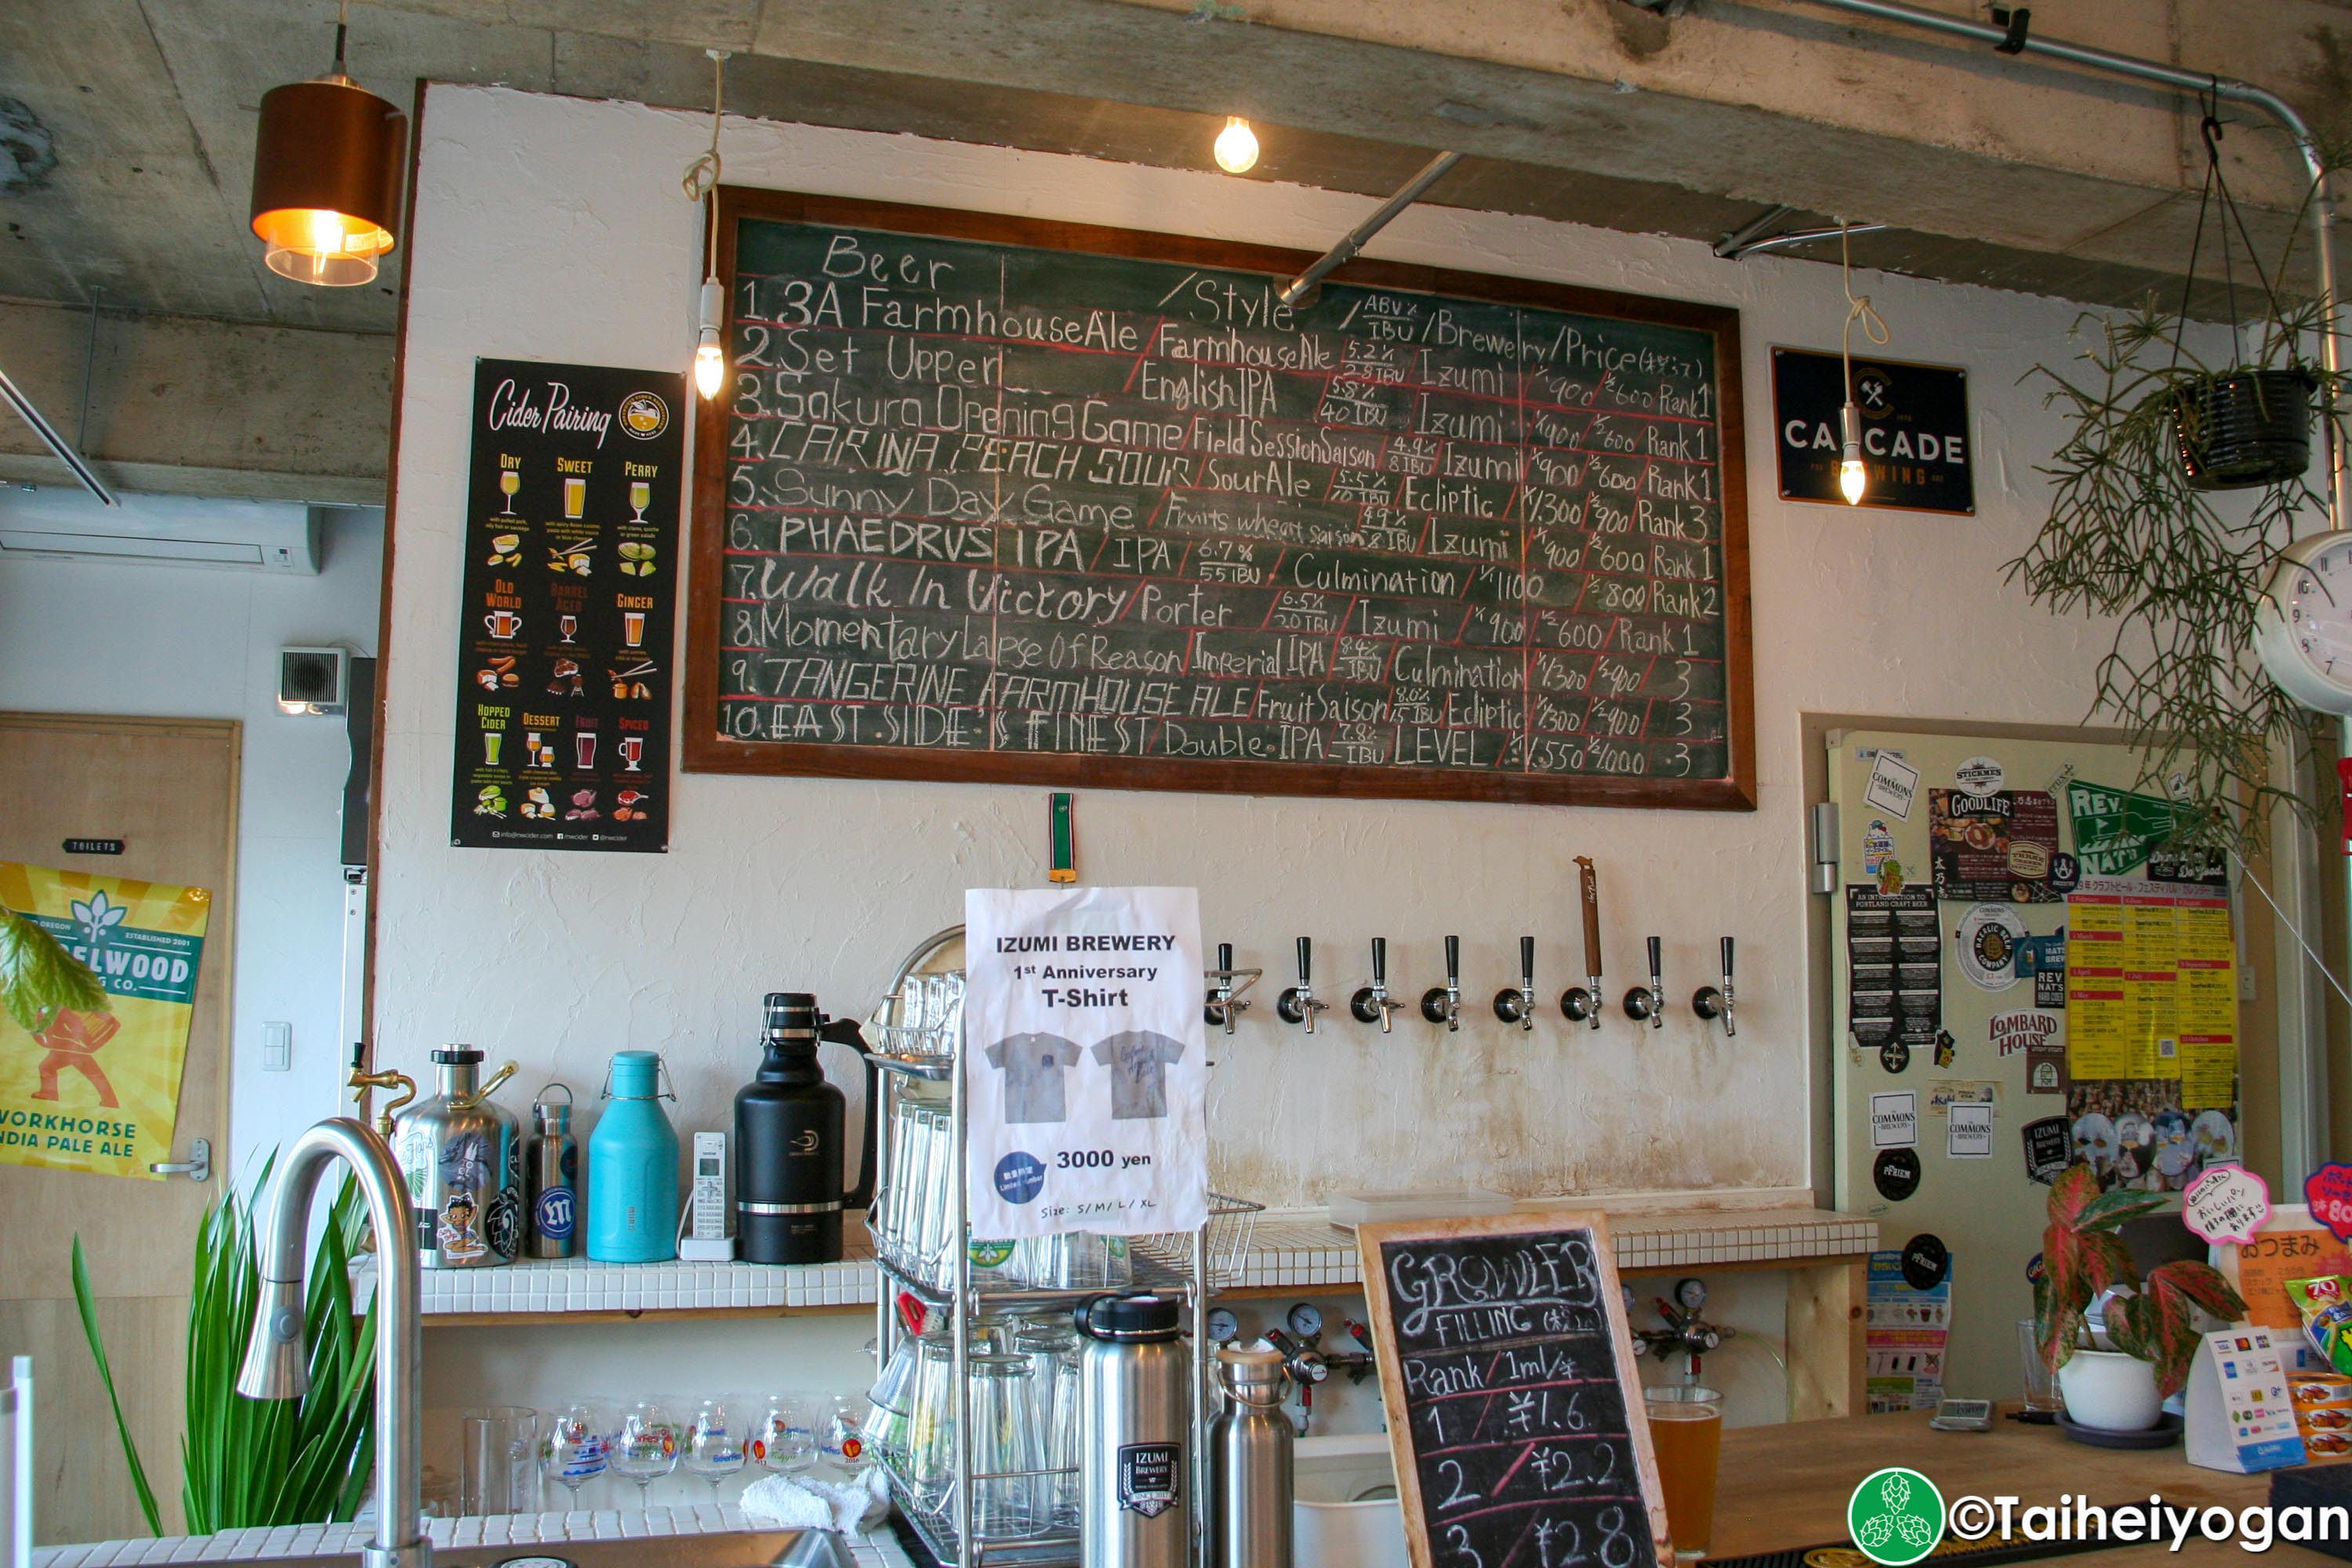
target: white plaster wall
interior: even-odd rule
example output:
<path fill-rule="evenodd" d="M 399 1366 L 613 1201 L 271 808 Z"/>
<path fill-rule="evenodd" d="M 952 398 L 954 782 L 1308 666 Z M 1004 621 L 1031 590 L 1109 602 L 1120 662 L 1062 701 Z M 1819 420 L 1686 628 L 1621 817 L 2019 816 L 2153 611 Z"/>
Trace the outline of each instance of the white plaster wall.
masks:
<path fill-rule="evenodd" d="M 323 571 L 316 577 L 242 571 L 20 559 L 0 562 L 0 708 L 43 711 L 242 720 L 229 1145 L 214 1155 L 241 1180 L 256 1168 L 252 1160 L 336 1110 L 348 1051 L 340 1015 L 343 918 L 340 813 L 350 753 L 341 719 L 286 716 L 276 708 L 277 650 L 283 646 L 339 644 L 370 654 L 377 637 L 382 553 L 382 513 L 359 509 L 330 514 Z M 260 1070 L 263 1022 L 292 1024 L 292 1067 L 283 1073 Z"/>
<path fill-rule="evenodd" d="M 2098 635 L 2034 612 L 2000 574 L 2037 524 L 2035 460 L 2054 444 L 2055 424 L 2017 379 L 2038 359 L 2061 355 L 2072 304 L 1875 275 L 1860 279 L 1895 330 L 1890 353 L 1969 368 L 1979 509 L 1974 520 L 1780 504 L 1774 497 L 1768 351 L 1773 343 L 1833 348 L 1844 307 L 1834 268 L 1769 258 L 1727 265 L 1698 244 L 1418 206 L 1374 243 L 1376 255 L 1738 306 L 1743 315 L 1760 809 L 1727 815 L 1086 790 L 1076 804 L 1081 873 L 1093 883 L 1199 883 L 1207 941 L 1229 940 L 1270 978 L 1237 1037 L 1220 1041 L 1212 1123 L 1219 1183 L 1278 1205 L 1319 1204 L 1331 1190 L 1486 1184 L 1517 1194 L 1802 1186 L 1809 1183 L 1802 923 L 1808 896 L 1798 716 L 1810 710 L 2059 724 L 2083 718 Z M 476 355 L 684 366 L 690 352 L 699 225 L 677 180 L 707 139 L 707 121 L 635 105 L 436 86 L 423 121 L 403 394 L 374 1016 L 379 1059 L 417 1072 L 434 1043 L 463 1037 L 521 1060 L 524 1089 L 560 1075 L 592 1100 L 610 1051 L 655 1047 L 671 1058 L 683 1128 L 724 1125 L 732 1089 L 748 1075 L 761 991 L 814 988 L 835 1012 L 864 1012 L 913 942 L 959 918 L 965 887 L 1041 881 L 1045 792 L 1019 787 L 680 775 L 667 857 L 452 850 L 448 832 L 459 533 Z M 1365 199 L 1261 182 L 800 125 L 730 121 L 724 147 L 729 182 L 1213 236 L 1318 250 L 1369 209 Z M 1662 933 L 1673 1013 L 1664 1030 L 1570 1030 L 1552 1015 L 1531 1037 L 1475 1020 L 1454 1037 L 1404 1021 L 1391 1037 L 1347 1024 L 1305 1037 L 1271 1018 L 1297 934 L 1314 935 L 1326 994 L 1360 984 L 1370 935 L 1391 938 L 1391 980 L 1413 991 L 1436 980 L 1442 934 L 1463 935 L 1465 991 L 1481 998 L 1513 976 L 1519 933 L 1539 938 L 1538 984 L 1555 996 L 1578 960 L 1572 856 L 1599 861 L 1612 992 L 1632 980 L 1643 935 Z M 1727 1043 L 1688 1016 L 1723 933 L 1740 939 L 1740 1036 Z"/>

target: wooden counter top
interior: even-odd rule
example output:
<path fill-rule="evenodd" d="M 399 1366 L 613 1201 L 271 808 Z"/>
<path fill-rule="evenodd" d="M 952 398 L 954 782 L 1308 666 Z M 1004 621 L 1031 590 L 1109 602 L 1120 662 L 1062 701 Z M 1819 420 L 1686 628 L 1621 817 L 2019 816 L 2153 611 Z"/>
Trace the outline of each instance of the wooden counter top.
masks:
<path fill-rule="evenodd" d="M 2082 1495 L 2096 1507 L 2146 1502 L 2155 1493 L 2170 1505 L 2239 1509 L 2268 1500 L 2267 1475 L 2237 1475 L 2189 1466 L 2180 1445 L 2145 1453 L 2110 1450 L 2071 1442 L 2054 1426 L 2028 1426 L 1999 1415 L 1990 1433 L 1944 1433 L 1928 1428 L 1929 1412 L 1915 1412 L 1728 1429 L 1724 1433 L 1712 1557 L 1727 1558 L 1848 1541 L 1845 1512 L 1853 1489 L 1869 1473 L 1890 1465 L 1904 1465 L 1931 1479 L 1948 1506 L 1964 1495 L 2016 1496 L 2019 1508 L 2057 1504 L 2063 1496 Z M 2216 1542 L 2193 1534 L 2176 1555 L 2167 1542 L 2115 1546 L 2097 1552 L 2097 1568 L 2125 1568 L 2128 1563 L 2246 1562 L 2251 1556 L 2233 1541 Z M 2272 1549 L 2316 1563 L 2323 1556 L 2291 1543 L 2273 1542 Z"/>

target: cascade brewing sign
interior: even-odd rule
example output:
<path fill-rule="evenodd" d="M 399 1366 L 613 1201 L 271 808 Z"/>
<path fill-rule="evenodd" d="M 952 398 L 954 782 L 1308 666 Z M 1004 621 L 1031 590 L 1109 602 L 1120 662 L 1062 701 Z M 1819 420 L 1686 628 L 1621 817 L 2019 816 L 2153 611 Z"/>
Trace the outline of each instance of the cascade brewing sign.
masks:
<path fill-rule="evenodd" d="M 1868 488 L 1863 506 L 1974 515 L 1965 370 L 1873 358 L 1853 362 L 1853 398 L 1860 416 Z M 1841 414 L 1845 396 L 1842 356 L 1777 347 L 1772 352 L 1780 496 L 1785 499 L 1845 506 L 1837 480 L 1843 455 Z"/>
<path fill-rule="evenodd" d="M 472 454 L 467 495 L 451 841 L 459 847 L 660 851 L 667 847 L 672 687 L 669 676 L 682 478 L 684 377 L 675 373 L 480 359 L 477 363 Z"/>
<path fill-rule="evenodd" d="M 1597 1212 L 1559 1212 L 1360 1226 L 1358 1239 L 1409 1547 L 1415 1568 L 1499 1568 L 1505 1564 L 1652 1568 L 1674 1563 L 1656 1465 L 1605 1218 Z"/>
<path fill-rule="evenodd" d="M 733 189 L 721 194 L 722 268 L 732 281 L 727 417 L 701 425 L 689 639 L 690 769 L 1151 787 L 1753 808 L 1747 571 L 1736 312 L 1496 279 L 1355 262 L 1296 310 L 1276 297 L 1307 256 L 1191 238 Z"/>

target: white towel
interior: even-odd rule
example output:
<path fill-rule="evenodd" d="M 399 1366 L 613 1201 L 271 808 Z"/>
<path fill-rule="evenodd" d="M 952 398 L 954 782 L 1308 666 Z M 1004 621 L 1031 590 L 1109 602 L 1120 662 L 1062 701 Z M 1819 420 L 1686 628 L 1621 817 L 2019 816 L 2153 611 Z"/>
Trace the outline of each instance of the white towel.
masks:
<path fill-rule="evenodd" d="M 881 1522 L 887 1510 L 887 1479 L 877 1466 L 845 1483 L 834 1483 L 805 1476 L 769 1476 L 752 1483 L 742 1494 L 741 1506 L 747 1515 L 792 1528 L 831 1530 L 849 1535 Z"/>

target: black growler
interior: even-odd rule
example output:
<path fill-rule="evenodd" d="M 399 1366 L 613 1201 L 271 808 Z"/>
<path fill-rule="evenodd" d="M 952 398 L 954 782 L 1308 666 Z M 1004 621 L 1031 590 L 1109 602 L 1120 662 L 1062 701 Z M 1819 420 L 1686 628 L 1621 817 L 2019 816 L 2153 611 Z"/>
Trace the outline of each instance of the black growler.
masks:
<path fill-rule="evenodd" d="M 845 1095 L 824 1078 L 817 1054 L 821 1041 L 847 1046 L 866 1058 L 866 1047 L 855 1020 L 826 1018 L 811 993 L 771 993 L 765 998 L 762 1058 L 755 1078 L 736 1095 L 734 1146 L 738 1255 L 744 1261 L 766 1264 L 824 1263 L 843 1258 L 843 1211 L 870 1205 L 875 1182 L 875 1086 L 870 1061 L 859 1178 L 845 1193 Z"/>

